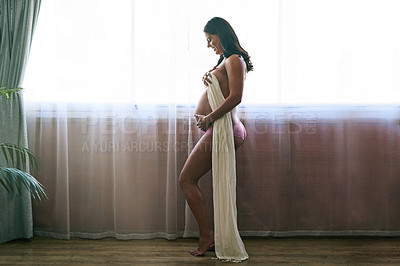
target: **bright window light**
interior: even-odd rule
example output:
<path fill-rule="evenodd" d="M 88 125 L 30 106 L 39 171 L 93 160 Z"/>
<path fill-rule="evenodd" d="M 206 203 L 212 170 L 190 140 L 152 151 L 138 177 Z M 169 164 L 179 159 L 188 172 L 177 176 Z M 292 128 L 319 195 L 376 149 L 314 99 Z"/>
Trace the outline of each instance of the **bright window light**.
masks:
<path fill-rule="evenodd" d="M 32 102 L 70 102 L 156 104 L 195 104 L 204 89 L 201 79 L 204 73 L 215 65 L 218 58 L 206 45 L 203 28 L 207 21 L 217 15 L 229 21 L 235 30 L 243 47 L 250 53 L 255 71 L 248 73 L 242 104 L 272 105 L 313 104 L 385 104 L 400 103 L 400 36 L 397 32 L 400 24 L 400 2 L 393 0 L 284 0 L 252 0 L 244 2 L 239 0 L 135 0 L 59 0 L 54 1 L 42 1 L 41 8 L 23 86 L 25 100 Z"/>

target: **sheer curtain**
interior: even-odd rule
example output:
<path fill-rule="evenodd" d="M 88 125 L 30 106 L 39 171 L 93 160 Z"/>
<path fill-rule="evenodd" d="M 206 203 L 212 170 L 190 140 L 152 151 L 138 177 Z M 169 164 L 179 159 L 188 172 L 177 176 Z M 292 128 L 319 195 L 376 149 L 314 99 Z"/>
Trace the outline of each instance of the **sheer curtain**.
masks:
<path fill-rule="evenodd" d="M 135 39 L 146 39 L 146 35 L 158 33 L 162 42 L 165 30 L 173 27 L 176 22 L 159 24 L 160 28 L 149 29 L 133 16 L 137 5 L 130 1 L 56 1 L 43 5 L 42 30 L 37 33 L 43 35 L 41 41 L 36 47 L 36 58 L 32 60 L 31 69 L 43 69 L 29 78 L 25 86 L 35 88 L 27 102 L 30 147 L 45 161 L 46 169 L 37 174 L 45 185 L 51 199 L 35 206 L 35 234 L 63 238 L 75 236 L 97 238 L 111 236 L 121 239 L 158 237 L 175 238 L 183 235 L 184 202 L 177 183 L 177 177 L 188 151 L 188 132 L 193 129 L 188 127 L 191 118 L 188 97 L 190 90 L 186 90 L 184 95 L 179 95 L 187 78 L 179 69 L 188 69 L 187 50 L 181 48 L 186 35 L 178 36 L 160 49 L 160 44 L 151 39 L 143 42 Z M 180 108 L 177 104 L 176 94 L 186 101 Z M 167 15 L 179 18 L 180 13 Z M 137 104 L 136 97 L 141 97 L 141 104 Z M 176 55 L 180 49 L 183 59 Z M 155 82 L 159 89 L 152 91 Z M 143 8 L 151 8 L 143 2 Z M 49 34 L 56 37 L 48 39 Z M 167 97 L 168 101 L 159 103 Z M 133 36 L 132 31 L 139 32 Z"/>
<path fill-rule="evenodd" d="M 248 131 L 248 139 L 237 153 L 237 196 L 239 229 L 243 235 L 346 235 L 363 234 L 398 235 L 400 214 L 395 203 L 399 201 L 398 180 L 400 152 L 399 109 L 400 96 L 397 91 L 400 80 L 400 56 L 395 25 L 399 24 L 400 5 L 395 1 L 277 1 L 198 1 L 178 0 L 128 1 L 70 0 L 43 2 L 37 30 L 38 42 L 34 43 L 24 85 L 26 102 L 29 145 L 44 162 L 46 169 L 36 174 L 47 189 L 50 199 L 34 206 L 34 234 L 68 239 L 75 236 L 93 238 L 111 236 L 121 239 L 162 237 L 172 239 L 182 236 L 197 236 L 197 226 L 185 202 L 177 182 L 178 175 L 190 151 L 202 134 L 193 122 L 193 110 L 203 89 L 200 76 L 216 64 L 217 58 L 207 47 L 202 28 L 211 17 L 218 16 L 225 18 L 232 24 L 244 47 L 251 54 L 255 70 L 247 75 L 244 97 L 238 113 Z M 200 182 L 211 214 L 212 202 L 211 176 L 209 172 Z"/>

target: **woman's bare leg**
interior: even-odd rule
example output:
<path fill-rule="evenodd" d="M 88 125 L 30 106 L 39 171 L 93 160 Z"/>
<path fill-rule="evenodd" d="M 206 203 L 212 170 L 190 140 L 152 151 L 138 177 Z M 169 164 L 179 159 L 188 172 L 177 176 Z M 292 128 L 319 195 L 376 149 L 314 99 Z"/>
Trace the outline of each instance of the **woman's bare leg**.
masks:
<path fill-rule="evenodd" d="M 194 255 L 204 253 L 214 241 L 213 229 L 208 216 L 203 196 L 197 185 L 200 178 L 210 170 L 212 165 L 212 134 L 205 134 L 196 145 L 189 156 L 179 176 L 179 183 L 184 193 L 187 202 L 195 217 L 199 227 L 200 237 L 197 251 L 190 251 Z M 235 149 L 236 149 L 243 143 L 242 139 L 234 137 Z"/>
<path fill-rule="evenodd" d="M 179 183 L 184 193 L 187 202 L 195 217 L 199 227 L 200 236 L 198 250 L 200 252 L 205 252 L 209 246 L 213 243 L 214 239 L 213 231 L 206 208 L 203 196 L 197 185 L 199 179 L 211 169 L 212 161 L 212 135 L 206 133 L 198 142 L 190 154 L 179 176 Z"/>

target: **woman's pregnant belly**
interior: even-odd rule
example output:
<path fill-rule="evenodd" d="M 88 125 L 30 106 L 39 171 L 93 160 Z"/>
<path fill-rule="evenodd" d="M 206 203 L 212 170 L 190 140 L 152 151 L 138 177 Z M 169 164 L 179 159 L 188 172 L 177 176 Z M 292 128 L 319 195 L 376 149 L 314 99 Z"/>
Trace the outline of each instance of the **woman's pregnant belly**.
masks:
<path fill-rule="evenodd" d="M 212 110 L 209 104 L 207 96 L 207 90 L 205 90 L 203 94 L 202 94 L 198 103 L 195 110 L 195 114 L 207 115 L 212 112 Z"/>
<path fill-rule="evenodd" d="M 207 90 L 205 90 L 203 94 L 202 94 L 198 103 L 195 110 L 195 114 L 206 115 L 210 114 L 212 111 L 212 110 L 209 104 L 207 94 Z M 236 113 L 236 107 L 231 110 L 231 115 L 233 124 L 236 124 L 239 120 Z"/>

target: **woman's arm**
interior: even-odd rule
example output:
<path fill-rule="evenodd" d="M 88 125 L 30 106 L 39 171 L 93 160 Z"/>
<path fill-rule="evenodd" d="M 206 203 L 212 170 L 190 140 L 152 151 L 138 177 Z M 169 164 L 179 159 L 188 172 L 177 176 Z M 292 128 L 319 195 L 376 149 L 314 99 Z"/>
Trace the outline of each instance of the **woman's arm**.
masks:
<path fill-rule="evenodd" d="M 233 55 L 226 59 L 225 66 L 227 73 L 229 89 L 229 95 L 221 105 L 216 109 L 212 112 L 206 116 L 202 117 L 198 117 L 199 119 L 197 124 L 200 129 L 206 130 L 210 123 L 220 118 L 225 114 L 229 112 L 234 108 L 241 102 L 244 84 L 245 75 L 246 67 L 245 63 L 242 58 L 237 55 Z"/>

